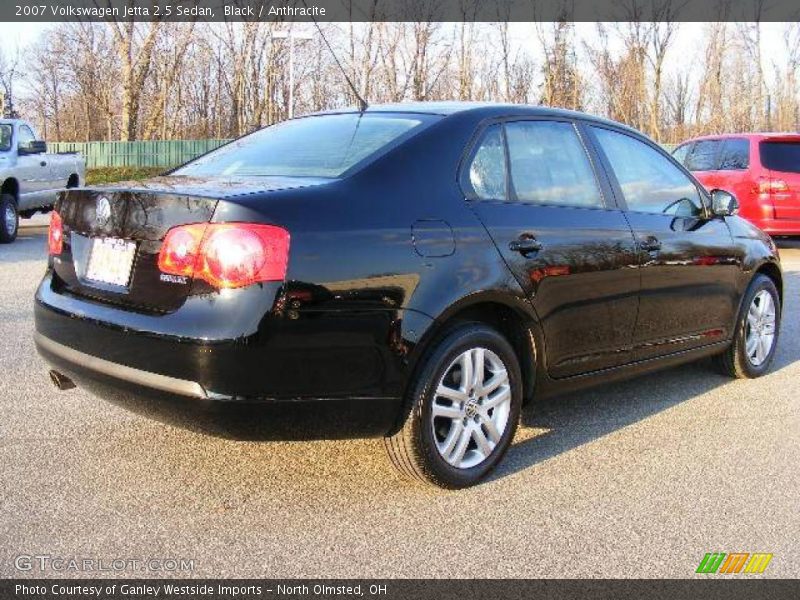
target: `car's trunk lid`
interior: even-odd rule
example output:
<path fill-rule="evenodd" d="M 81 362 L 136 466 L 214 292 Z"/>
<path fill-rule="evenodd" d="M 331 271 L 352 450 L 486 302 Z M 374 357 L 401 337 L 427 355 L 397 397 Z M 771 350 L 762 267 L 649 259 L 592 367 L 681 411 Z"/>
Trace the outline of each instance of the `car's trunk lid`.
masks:
<path fill-rule="evenodd" d="M 55 207 L 63 221 L 64 245 L 62 254 L 54 260 L 54 271 L 65 292 L 141 310 L 165 312 L 177 309 L 185 300 L 191 289 L 191 281 L 164 281 L 158 268 L 158 254 L 164 237 L 169 229 L 182 224 L 209 222 L 218 203 L 217 199 L 156 191 L 79 190 L 67 192 Z"/>
<path fill-rule="evenodd" d="M 213 179 L 209 180 L 180 177 L 163 177 L 143 182 L 130 182 L 102 188 L 70 190 L 62 195 L 55 207 L 63 222 L 64 246 L 61 255 L 54 258 L 55 282 L 64 292 L 137 310 L 152 312 L 169 312 L 177 309 L 198 286 L 191 279 L 163 274 L 158 267 L 158 255 L 168 229 L 185 224 L 210 222 L 218 205 L 249 194 L 304 187 L 319 182 L 288 178 L 260 178 L 256 180 Z"/>

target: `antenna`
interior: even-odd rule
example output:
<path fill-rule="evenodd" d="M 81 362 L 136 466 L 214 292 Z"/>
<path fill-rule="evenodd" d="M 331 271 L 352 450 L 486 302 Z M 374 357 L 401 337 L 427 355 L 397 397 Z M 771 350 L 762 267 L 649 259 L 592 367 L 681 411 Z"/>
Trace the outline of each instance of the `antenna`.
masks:
<path fill-rule="evenodd" d="M 326 45 L 339 69 L 340 69 L 346 81 L 359 103 L 361 113 L 367 110 L 369 106 L 366 100 L 361 95 L 349 77 L 346 71 L 340 62 L 320 27 L 316 19 L 313 15 L 313 11 L 309 11 L 311 18 L 316 28 Z M 304 6 L 308 8 L 306 0 L 302 0 Z"/>

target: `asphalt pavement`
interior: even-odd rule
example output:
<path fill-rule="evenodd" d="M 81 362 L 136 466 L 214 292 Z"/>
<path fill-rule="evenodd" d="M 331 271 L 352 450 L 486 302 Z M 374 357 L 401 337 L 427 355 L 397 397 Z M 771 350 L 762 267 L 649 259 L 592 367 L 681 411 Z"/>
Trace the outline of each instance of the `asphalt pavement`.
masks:
<path fill-rule="evenodd" d="M 705 361 L 564 397 L 526 409 L 517 439 L 500 469 L 481 486 L 457 492 L 436 491 L 406 482 L 394 473 L 378 440 L 252 443 L 229 441 L 173 428 L 114 407 L 80 390 L 56 392 L 33 345 L 32 296 L 45 266 L 45 230 L 26 227 L 15 244 L 0 246 L 0 576 L 108 576 L 110 572 L 70 570 L 70 563 L 51 560 L 127 561 L 121 576 L 266 577 L 691 577 L 706 552 L 768 552 L 774 555 L 763 577 L 800 577 L 800 301 L 800 243 L 781 243 L 787 280 L 785 313 L 773 372 L 755 381 L 733 381 L 716 374 Z M 192 560 L 183 572 L 168 560 Z M 136 562 L 151 559 L 151 570 Z"/>

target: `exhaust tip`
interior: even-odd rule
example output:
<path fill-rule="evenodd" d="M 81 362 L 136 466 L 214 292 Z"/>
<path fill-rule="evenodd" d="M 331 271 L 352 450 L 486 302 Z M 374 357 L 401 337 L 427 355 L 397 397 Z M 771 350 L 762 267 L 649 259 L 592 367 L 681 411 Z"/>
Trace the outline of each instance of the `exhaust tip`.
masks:
<path fill-rule="evenodd" d="M 76 386 L 74 382 L 71 379 L 59 372 L 54 370 L 50 370 L 49 373 L 50 378 L 53 383 L 55 387 L 62 391 L 69 390 L 75 388 Z"/>

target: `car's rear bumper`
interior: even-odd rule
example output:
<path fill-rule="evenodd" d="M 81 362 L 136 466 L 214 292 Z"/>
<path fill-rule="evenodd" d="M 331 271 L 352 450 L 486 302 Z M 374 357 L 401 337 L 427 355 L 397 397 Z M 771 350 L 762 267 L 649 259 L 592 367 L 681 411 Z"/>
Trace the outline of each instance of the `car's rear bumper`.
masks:
<path fill-rule="evenodd" d="M 73 372 L 77 369 L 81 373 L 92 373 L 112 379 L 117 379 L 132 384 L 180 396 L 205 399 L 213 398 L 214 394 L 210 394 L 197 382 L 168 376 L 133 368 L 84 353 L 54 341 L 37 332 L 34 336 L 36 347 L 40 354 L 50 362 L 54 363 L 68 371 Z M 220 397 L 215 399 L 231 399 Z"/>
<path fill-rule="evenodd" d="M 296 440 L 373 437 L 384 436 L 397 418 L 398 402 L 388 398 L 363 398 L 305 399 L 293 401 L 232 399 L 208 394 L 198 382 L 178 379 L 132 368 L 79 352 L 36 333 L 35 339 L 37 350 L 55 371 L 68 377 L 80 387 L 107 401 L 145 417 L 193 431 L 232 439 L 249 440 Z"/>
<path fill-rule="evenodd" d="M 39 352 L 55 370 L 101 397 L 141 413 L 183 426 L 237 438 L 360 437 L 385 434 L 395 424 L 400 406 L 398 361 L 388 345 L 380 347 L 378 335 L 362 335 L 352 318 L 314 316 L 311 323 L 261 315 L 257 330 L 247 337 L 232 331 L 229 339 L 223 339 L 213 303 L 186 308 L 193 321 L 185 329 L 197 332 L 197 321 L 206 323 L 210 339 L 178 335 L 181 321 L 187 315 L 157 316 L 140 314 L 54 292 L 48 275 L 38 289 L 35 303 L 36 345 Z M 373 314 L 365 316 L 374 328 L 390 320 Z"/>

